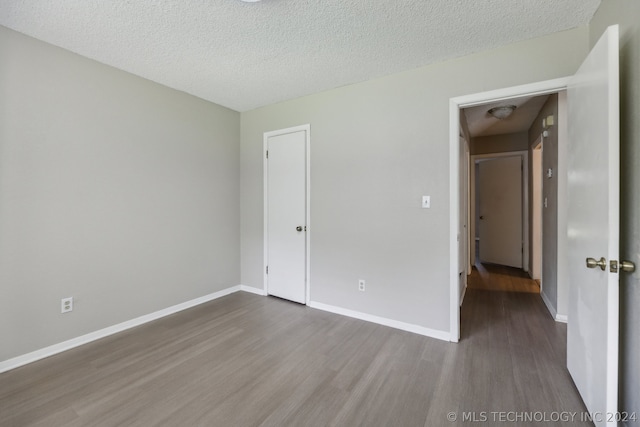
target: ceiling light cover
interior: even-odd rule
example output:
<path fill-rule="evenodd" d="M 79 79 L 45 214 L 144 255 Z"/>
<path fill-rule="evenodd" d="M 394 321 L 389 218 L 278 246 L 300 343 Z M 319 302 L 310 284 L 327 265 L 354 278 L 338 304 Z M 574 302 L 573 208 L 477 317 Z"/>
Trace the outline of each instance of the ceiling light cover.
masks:
<path fill-rule="evenodd" d="M 516 106 L 514 105 L 507 105 L 503 106 L 500 106 L 492 108 L 488 110 L 488 113 L 494 117 L 501 120 L 505 119 L 511 115 L 516 108 Z"/>

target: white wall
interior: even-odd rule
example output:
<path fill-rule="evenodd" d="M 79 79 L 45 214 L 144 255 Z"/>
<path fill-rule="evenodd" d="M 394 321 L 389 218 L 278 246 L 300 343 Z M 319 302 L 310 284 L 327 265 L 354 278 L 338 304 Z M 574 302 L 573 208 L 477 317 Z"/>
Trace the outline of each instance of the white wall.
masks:
<path fill-rule="evenodd" d="M 311 125 L 311 299 L 318 302 L 400 321 L 439 331 L 449 331 L 449 98 L 457 96 L 565 76 L 574 73 L 587 51 L 587 28 L 580 28 L 358 84 L 349 86 L 243 113 L 241 119 L 241 194 L 242 284 L 262 288 L 263 227 L 262 136 L 264 132 L 306 123 Z M 432 209 L 420 209 L 421 195 L 431 195 Z M 367 280 L 367 292 L 356 290 L 359 277 Z"/>
<path fill-rule="evenodd" d="M 156 84 L 0 27 L 0 302 L 0 361 L 11 358 L 235 285 L 239 285 L 239 113 Z M 70 296 L 76 299 L 74 312 L 60 315 L 60 298 Z"/>

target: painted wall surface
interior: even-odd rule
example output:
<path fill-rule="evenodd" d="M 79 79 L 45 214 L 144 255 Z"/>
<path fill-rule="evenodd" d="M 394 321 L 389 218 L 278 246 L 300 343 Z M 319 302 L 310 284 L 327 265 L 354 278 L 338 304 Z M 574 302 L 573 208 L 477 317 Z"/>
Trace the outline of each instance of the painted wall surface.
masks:
<path fill-rule="evenodd" d="M 622 260 L 632 260 L 640 269 L 640 90 L 640 3 L 636 0 L 603 0 L 590 25 L 590 45 L 594 46 L 608 25 L 620 24 L 620 32 L 621 156 L 621 240 L 620 255 Z M 620 410 L 640 414 L 640 335 L 639 331 L 640 319 L 640 273 L 638 269 L 634 274 L 623 273 L 620 276 L 620 379 Z"/>
<path fill-rule="evenodd" d="M 527 151 L 529 146 L 527 132 L 516 133 L 476 137 L 472 138 L 471 149 L 471 154 L 473 155 L 497 153 L 517 151 Z"/>
<path fill-rule="evenodd" d="M 0 26 L 0 302 L 0 357 L 1 361 L 239 284 L 239 113 L 218 106 L 87 59 L 7 29 Z M 60 299 L 71 296 L 75 298 L 74 312 L 60 315 Z"/>
<path fill-rule="evenodd" d="M 558 166 L 558 94 L 551 94 L 547 100 L 532 124 L 528 132 L 528 144 L 530 148 L 530 169 L 532 165 L 532 148 L 544 130 L 541 125 L 544 117 L 553 116 L 555 124 L 547 128 L 548 136 L 543 139 L 542 168 L 543 172 L 542 185 L 542 198 L 547 200 L 547 206 L 542 205 L 542 291 L 543 295 L 557 313 L 558 309 L 557 301 L 558 297 L 557 269 L 558 251 L 558 179 L 560 172 Z M 533 204 L 532 197 L 532 183 L 530 182 L 529 200 L 530 218 L 533 214 L 532 208 Z M 553 175 L 550 179 L 546 173 L 551 169 Z M 531 242 L 533 237 L 529 236 Z"/>
<path fill-rule="evenodd" d="M 580 28 L 381 78 L 242 113 L 241 119 L 241 194 L 242 284 L 259 288 L 263 287 L 263 132 L 307 123 L 311 124 L 311 300 L 318 302 L 413 324 L 439 331 L 449 331 L 449 98 L 457 96 L 571 75 L 587 53 L 587 28 Z M 421 195 L 431 195 L 431 209 L 421 209 Z M 367 280 L 367 292 L 358 292 L 358 278 Z"/>
<path fill-rule="evenodd" d="M 568 128 L 567 105 L 567 91 L 558 92 L 558 118 L 557 122 L 558 142 L 557 165 L 558 163 L 557 186 L 557 232 L 557 268 L 556 272 L 557 282 L 557 315 L 566 318 L 568 312 L 569 284 L 570 280 L 569 276 L 568 261 L 568 211 L 568 175 L 566 171 L 568 163 Z"/>

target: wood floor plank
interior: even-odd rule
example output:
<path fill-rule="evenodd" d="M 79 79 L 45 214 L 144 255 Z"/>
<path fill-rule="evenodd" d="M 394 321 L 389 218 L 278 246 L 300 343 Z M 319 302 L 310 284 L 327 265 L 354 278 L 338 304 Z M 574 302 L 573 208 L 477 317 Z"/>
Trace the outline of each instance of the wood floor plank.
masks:
<path fill-rule="evenodd" d="M 40 426 L 225 426 L 443 426 L 462 425 L 462 412 L 503 411 L 585 411 L 565 366 L 566 325 L 554 323 L 536 292 L 486 290 L 498 287 L 522 290 L 521 276 L 508 277 L 509 271 L 483 272 L 477 276 L 500 284 L 468 289 L 462 311 L 460 344 L 449 343 L 313 309 L 274 298 L 236 293 L 8 372 L 0 374 L 0 425 L 11 427 Z M 451 423 L 446 415 L 453 410 L 460 418 Z"/>

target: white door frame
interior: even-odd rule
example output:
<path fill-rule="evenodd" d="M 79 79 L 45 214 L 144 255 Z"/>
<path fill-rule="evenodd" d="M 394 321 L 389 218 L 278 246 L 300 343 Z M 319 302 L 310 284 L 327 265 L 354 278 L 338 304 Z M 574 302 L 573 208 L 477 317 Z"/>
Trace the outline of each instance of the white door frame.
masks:
<path fill-rule="evenodd" d="M 544 179 L 543 165 L 544 137 L 542 133 L 530 147 L 532 155 L 532 203 L 531 234 L 532 238 L 531 245 L 531 258 L 532 262 L 530 266 L 529 273 L 532 278 L 539 280 L 541 294 L 543 287 L 542 275 L 543 269 L 543 226 L 544 217 L 543 219 Z M 536 188 L 540 193 L 536 194 Z M 537 223 L 538 228 L 533 227 Z M 537 157 L 539 162 L 535 161 Z M 539 151 L 538 155 L 535 151 Z"/>
<path fill-rule="evenodd" d="M 308 306 L 310 299 L 310 238 L 311 234 L 310 213 L 310 123 L 298 126 L 273 131 L 265 132 L 263 138 L 263 223 L 263 239 L 264 243 L 263 252 L 263 285 L 264 295 L 268 295 L 267 285 L 268 281 L 267 267 L 268 263 L 268 249 L 269 245 L 268 236 L 268 165 L 267 155 L 268 141 L 270 137 L 303 131 L 305 132 L 305 150 L 306 154 L 305 177 L 306 182 L 305 197 L 305 220 L 306 224 L 305 261 L 305 280 L 306 284 L 305 293 L 305 302 Z"/>
<path fill-rule="evenodd" d="M 465 180 L 461 183 L 460 192 L 462 206 L 460 207 L 464 220 L 460 222 L 460 239 L 459 246 L 461 253 L 465 258 L 465 262 L 461 262 L 459 267 L 463 270 L 457 274 L 462 275 L 459 279 L 460 294 L 459 305 L 462 305 L 467 286 L 467 280 L 472 268 L 470 257 L 470 249 L 471 245 L 469 241 L 471 231 L 470 216 L 470 203 L 469 192 L 470 179 L 469 175 L 470 171 L 470 147 L 467 137 L 461 135 L 459 138 L 460 142 L 460 146 L 464 151 L 464 159 L 461 163 L 463 169 L 460 170 L 461 176 Z"/>
<path fill-rule="evenodd" d="M 460 298 L 458 285 L 459 229 L 459 181 L 460 177 L 459 160 L 460 109 L 484 104 L 492 102 L 527 96 L 535 96 L 556 93 L 566 89 L 569 81 L 569 77 L 561 78 L 484 92 L 451 98 L 449 103 L 450 121 L 449 141 L 450 147 L 450 210 L 450 249 L 449 261 L 450 291 L 450 342 L 458 342 L 460 338 L 460 308 L 459 304 Z"/>
<path fill-rule="evenodd" d="M 523 150 L 519 151 L 503 152 L 472 155 L 470 164 L 471 170 L 470 174 L 474 183 L 474 192 L 470 194 L 471 200 L 470 204 L 475 206 L 476 198 L 477 183 L 475 183 L 475 179 L 476 161 L 482 159 L 492 159 L 504 157 L 521 157 L 522 163 L 521 179 L 522 185 L 521 193 L 522 197 L 522 243 L 523 247 L 522 256 L 522 269 L 528 272 L 529 262 L 529 231 L 530 227 L 529 208 L 529 180 L 528 151 Z M 474 234 L 477 234 L 477 230 L 474 229 Z M 475 212 L 473 222 L 477 214 Z"/>

